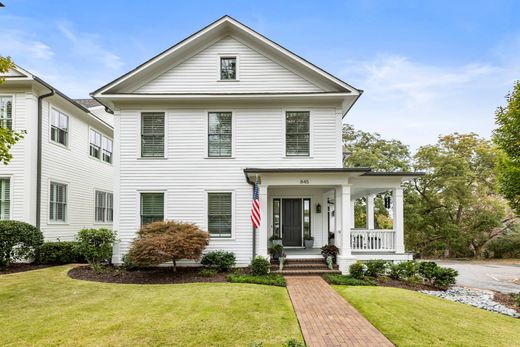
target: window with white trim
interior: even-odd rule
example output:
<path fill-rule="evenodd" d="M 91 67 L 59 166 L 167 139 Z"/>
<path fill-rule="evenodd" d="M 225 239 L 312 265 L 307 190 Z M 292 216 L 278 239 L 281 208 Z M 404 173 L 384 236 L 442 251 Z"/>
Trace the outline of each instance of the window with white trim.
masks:
<path fill-rule="evenodd" d="M 310 115 L 308 111 L 290 111 L 286 113 L 286 156 L 309 156 L 310 144 L 310 129 L 309 122 Z"/>
<path fill-rule="evenodd" d="M 227 57 L 221 57 L 220 60 L 220 79 L 223 80 L 236 80 L 237 78 L 237 57 L 235 56 L 229 56 Z"/>
<path fill-rule="evenodd" d="M 92 129 L 90 129 L 90 156 L 100 159 L 102 140 L 102 135 L 98 132 Z"/>
<path fill-rule="evenodd" d="M 232 112 L 210 112 L 208 115 L 208 157 L 231 157 L 232 153 Z"/>
<path fill-rule="evenodd" d="M 140 209 L 141 225 L 148 224 L 157 221 L 164 221 L 164 193 L 141 193 L 140 198 Z"/>
<path fill-rule="evenodd" d="M 95 191 L 95 222 L 113 222 L 113 194 L 108 192 L 100 191 Z"/>
<path fill-rule="evenodd" d="M 51 111 L 51 140 L 62 145 L 67 146 L 68 144 L 69 120 L 69 117 L 56 109 L 52 108 Z"/>
<path fill-rule="evenodd" d="M 112 158 L 113 144 L 112 140 L 104 136 L 102 140 L 103 148 L 102 160 L 108 163 L 112 163 Z"/>
<path fill-rule="evenodd" d="M 113 143 L 111 139 L 103 135 L 99 132 L 93 129 L 90 129 L 90 156 L 104 161 L 108 163 L 112 163 L 112 159 Z"/>
<path fill-rule="evenodd" d="M 1 178 L 0 181 L 0 220 L 9 220 L 10 218 L 10 179 L 8 178 Z"/>
<path fill-rule="evenodd" d="M 0 96 L 0 128 L 3 128 L 12 129 L 12 105 L 13 103 L 12 96 Z"/>
<path fill-rule="evenodd" d="M 50 182 L 50 197 L 49 216 L 49 220 L 55 222 L 57 221 L 62 222 L 66 221 L 67 193 L 67 186 L 68 185 L 54 182 Z"/>
<path fill-rule="evenodd" d="M 228 192 L 210 192 L 208 195 L 208 230 L 211 237 L 216 238 L 231 238 L 232 234 L 232 193 Z"/>
<path fill-rule="evenodd" d="M 141 118 L 141 157 L 164 157 L 164 142 L 165 120 L 165 113 L 142 113 Z"/>

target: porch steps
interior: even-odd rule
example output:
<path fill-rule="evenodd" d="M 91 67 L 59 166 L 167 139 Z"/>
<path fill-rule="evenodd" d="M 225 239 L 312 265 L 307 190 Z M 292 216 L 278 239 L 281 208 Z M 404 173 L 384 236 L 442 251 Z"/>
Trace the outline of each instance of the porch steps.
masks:
<path fill-rule="evenodd" d="M 272 260 L 271 267 L 271 273 L 286 275 L 320 275 L 329 273 L 332 274 L 341 274 L 336 265 L 334 265 L 334 269 L 330 270 L 325 262 L 322 257 L 322 259 L 287 259 L 284 265 L 283 271 L 280 272 L 278 262 Z"/>

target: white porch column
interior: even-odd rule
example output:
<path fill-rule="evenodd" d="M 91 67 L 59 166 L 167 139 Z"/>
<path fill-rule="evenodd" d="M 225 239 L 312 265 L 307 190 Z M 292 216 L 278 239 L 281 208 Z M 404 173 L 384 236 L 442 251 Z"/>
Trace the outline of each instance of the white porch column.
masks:
<path fill-rule="evenodd" d="M 342 195 L 341 186 L 337 186 L 335 190 L 335 198 L 334 211 L 335 217 L 334 219 L 335 229 L 334 245 L 340 249 L 341 249 L 341 245 L 342 235 L 341 231 L 342 229 Z"/>
<path fill-rule="evenodd" d="M 396 253 L 404 253 L 404 220 L 403 197 L 403 191 L 402 187 L 398 187 L 393 189 L 392 193 L 393 195 L 393 228 L 395 232 L 395 249 Z"/>
<path fill-rule="evenodd" d="M 341 215 L 341 221 L 339 227 L 341 235 L 341 240 L 339 244 L 340 253 L 337 258 L 337 262 L 339 269 L 343 274 L 348 274 L 349 266 L 355 261 L 355 257 L 352 256 L 351 249 L 351 228 L 352 224 L 351 205 L 351 192 L 350 185 L 343 185 L 338 187 L 336 191 L 337 192 L 336 201 L 339 199 L 341 202 L 341 208 L 336 213 L 336 215 Z"/>
<path fill-rule="evenodd" d="M 371 194 L 367 196 L 366 214 L 367 222 L 367 229 L 372 230 L 375 228 L 374 209 L 374 204 L 375 194 Z"/>
<path fill-rule="evenodd" d="M 268 186 L 260 184 L 259 187 L 259 193 L 260 215 L 261 219 L 259 227 L 256 232 L 258 241 L 256 249 L 256 255 L 264 257 L 268 257 L 268 244 L 267 246 L 268 238 L 268 227 L 269 223 L 268 218 L 268 197 L 267 190 Z"/>
<path fill-rule="evenodd" d="M 350 226 L 351 228 L 355 228 L 355 204 L 356 200 L 354 199 L 355 200 L 350 200 Z"/>

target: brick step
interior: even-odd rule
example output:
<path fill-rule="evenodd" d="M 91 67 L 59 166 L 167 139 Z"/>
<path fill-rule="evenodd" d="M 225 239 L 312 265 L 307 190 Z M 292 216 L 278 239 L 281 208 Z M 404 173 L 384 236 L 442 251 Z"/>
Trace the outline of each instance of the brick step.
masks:
<path fill-rule="evenodd" d="M 313 275 L 334 274 L 341 274 L 341 271 L 337 270 L 321 269 L 288 269 L 284 268 L 283 272 L 277 271 L 273 271 L 270 273 L 281 274 L 285 276 L 298 275 Z"/>
<path fill-rule="evenodd" d="M 328 269 L 328 266 L 324 263 L 288 263 L 284 264 L 284 269 Z M 279 268 L 279 264 L 272 264 L 271 267 L 272 270 L 275 270 Z M 335 266 L 334 264 L 334 268 L 337 268 L 336 264 Z"/>
<path fill-rule="evenodd" d="M 285 262 L 287 264 L 292 263 L 290 264 L 303 263 L 325 263 L 325 260 L 322 258 L 313 258 L 305 259 L 307 258 L 299 259 L 294 259 L 290 258 L 292 259 L 286 259 Z M 279 262 L 272 259 L 271 258 L 271 263 L 277 263 Z"/>

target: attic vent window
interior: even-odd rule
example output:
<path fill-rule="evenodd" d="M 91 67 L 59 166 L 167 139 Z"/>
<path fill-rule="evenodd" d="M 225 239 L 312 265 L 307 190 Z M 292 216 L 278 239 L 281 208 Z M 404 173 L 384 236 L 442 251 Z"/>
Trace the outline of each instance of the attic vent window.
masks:
<path fill-rule="evenodd" d="M 235 57 L 221 57 L 220 60 L 220 79 L 223 80 L 237 80 L 237 58 Z"/>

